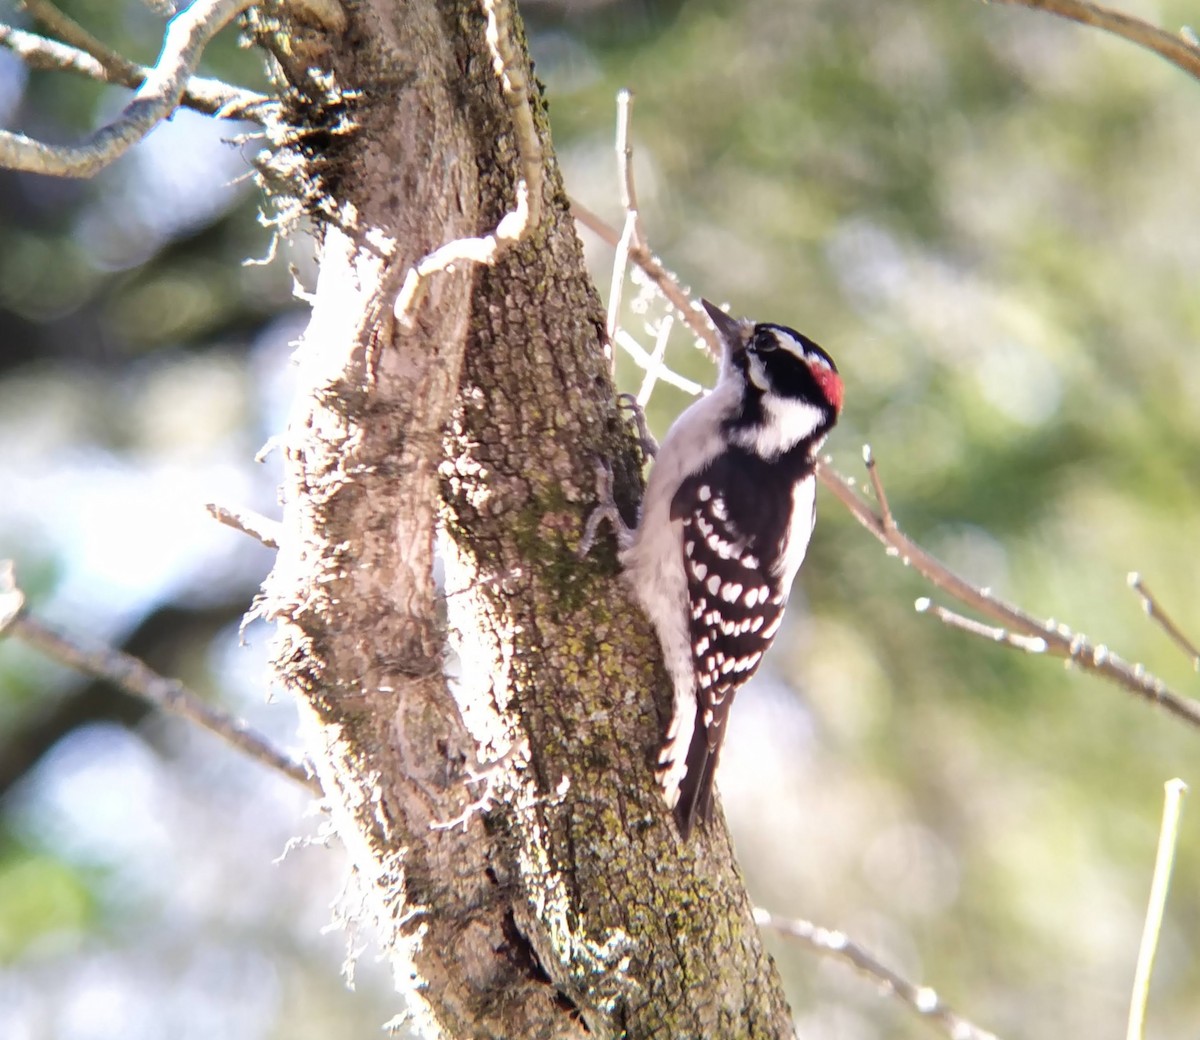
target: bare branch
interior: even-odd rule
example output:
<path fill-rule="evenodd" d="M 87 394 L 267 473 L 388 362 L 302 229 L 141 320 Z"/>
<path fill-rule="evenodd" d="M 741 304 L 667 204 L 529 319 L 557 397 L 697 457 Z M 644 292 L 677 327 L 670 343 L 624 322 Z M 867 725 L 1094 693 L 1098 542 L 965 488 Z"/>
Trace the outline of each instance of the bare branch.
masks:
<path fill-rule="evenodd" d="M 172 113 L 179 104 L 190 76 L 209 40 L 230 21 L 254 4 L 256 0 L 197 0 L 169 22 L 158 62 L 149 72 L 134 97 L 115 120 L 93 133 L 80 144 L 72 146 L 51 146 L 14 132 L 0 131 L 0 167 L 57 176 L 84 177 L 92 175 L 117 159 Z"/>
<path fill-rule="evenodd" d="M 31 68 L 54 71 L 69 71 L 96 80 L 136 89 L 144 83 L 149 71 L 138 64 L 126 62 L 122 71 L 108 67 L 92 54 L 60 42 L 0 24 L 0 45 L 12 52 Z M 190 77 L 180 103 L 186 107 L 216 117 L 261 122 L 260 108 L 272 100 L 266 96 L 205 77 Z"/>
<path fill-rule="evenodd" d="M 1047 646 L 1045 640 L 1037 636 L 1028 636 L 1011 632 L 1001 627 L 989 626 L 934 603 L 927 597 L 920 597 L 915 602 L 914 607 L 918 613 L 931 613 L 949 627 L 953 627 L 991 641 L 1005 643 L 1029 653 L 1038 654 L 1046 652 Z"/>
<path fill-rule="evenodd" d="M 886 546 L 890 555 L 899 557 L 905 566 L 911 566 L 938 587 L 960 601 L 1010 628 L 1029 635 L 1038 635 L 1042 626 L 1039 621 L 1018 608 L 997 599 L 987 590 L 980 589 L 963 579 L 907 538 L 893 523 L 890 527 L 854 490 L 847 479 L 830 467 L 827 460 L 818 465 L 818 478 L 850 511 L 861 524 Z"/>
<path fill-rule="evenodd" d="M 842 932 L 830 930 L 803 919 L 781 918 L 757 906 L 753 913 L 757 924 L 791 938 L 799 939 L 818 953 L 849 965 L 896 996 L 922 1017 L 938 1024 L 954 1040 L 997 1040 L 996 1036 L 963 1018 L 944 1003 L 934 989 L 912 983 L 886 966 Z"/>
<path fill-rule="evenodd" d="M 1184 34 L 1174 35 L 1139 19 L 1084 0 L 996 0 L 1001 3 L 1045 11 L 1066 19 L 1105 30 L 1153 52 L 1194 77 L 1200 80 L 1200 48 Z"/>
<path fill-rule="evenodd" d="M 105 645 L 69 636 L 47 623 L 24 613 L 24 597 L 16 585 L 11 561 L 1 561 L 0 566 L 0 635 L 12 635 L 51 658 L 74 669 L 108 681 L 127 693 L 148 702 L 157 708 L 185 719 L 216 735 L 241 752 L 320 795 L 320 787 L 303 766 L 278 750 L 245 723 L 208 704 L 178 681 L 160 676 L 135 657 Z"/>
<path fill-rule="evenodd" d="M 282 524 L 249 510 L 236 510 L 213 503 L 208 503 L 205 508 L 214 519 L 223 524 L 248 535 L 267 547 L 278 549 Z"/>
<path fill-rule="evenodd" d="M 616 333 L 627 266 L 631 249 L 635 246 L 644 247 L 645 241 L 641 228 L 633 170 L 633 151 L 629 140 L 633 95 L 628 89 L 621 89 L 617 97 L 616 149 L 620 174 L 621 198 L 625 213 L 623 229 L 614 254 L 607 318 L 607 332 L 611 342 Z"/>
<path fill-rule="evenodd" d="M 512 117 L 529 206 L 526 228 L 536 228 L 541 220 L 542 189 L 544 159 L 540 140 L 530 101 L 528 84 L 522 68 L 519 49 L 514 42 L 512 26 L 513 0 L 481 0 L 487 20 L 486 40 L 492 53 L 494 70 L 501 83 L 503 93 Z"/>
<path fill-rule="evenodd" d="M 114 82 L 123 82 L 134 73 L 137 67 L 97 38 L 48 0 L 20 0 L 21 4 L 40 25 L 64 43 L 93 57 L 107 73 L 106 78 Z"/>
<path fill-rule="evenodd" d="M 892 522 L 891 526 L 868 506 L 841 475 L 824 463 L 817 468 L 820 480 L 887 549 L 889 555 L 898 556 L 906 566 L 911 566 L 936 586 L 988 618 L 1001 622 L 1002 630 L 982 625 L 939 607 L 931 613 L 952 627 L 1034 653 L 1050 653 L 1086 671 L 1097 674 L 1142 698 L 1159 705 L 1178 718 L 1200 729 L 1200 703 L 1177 694 L 1140 664 L 1127 662 L 1104 646 L 1092 643 L 1087 637 L 1054 620 L 1041 621 L 994 595 L 990 590 L 974 586 L 906 537 Z M 917 601 L 918 611 L 927 611 L 931 605 L 924 599 Z"/>
<path fill-rule="evenodd" d="M 632 243 L 641 246 L 646 244 L 640 228 L 640 215 L 633 171 L 633 151 L 629 137 L 632 113 L 633 93 L 625 87 L 617 95 L 618 113 L 616 140 L 616 147 L 620 174 L 621 202 L 626 213 L 632 215 L 635 226 Z"/>
<path fill-rule="evenodd" d="M 1128 584 L 1140 597 L 1144 611 L 1152 620 L 1158 623 L 1168 636 L 1191 659 L 1194 670 L 1200 670 L 1200 651 L 1164 611 L 1152 593 L 1142 580 L 1138 572 L 1131 572 L 1127 577 Z"/>
<path fill-rule="evenodd" d="M 710 356 L 715 358 L 720 356 L 721 347 L 714 330 L 701 310 L 695 306 L 677 279 L 645 245 L 631 244 L 628 255 L 651 279 L 697 337 L 705 346 Z M 591 231 L 614 248 L 620 244 L 621 234 L 601 217 L 573 198 L 570 202 L 572 215 L 576 221 Z"/>
<path fill-rule="evenodd" d="M 1145 1016 L 1154 961 L 1158 945 L 1173 866 L 1183 799 L 1188 785 L 1176 777 L 1165 784 L 1164 806 L 1150 896 L 1136 968 L 1127 1031 L 1127 1040 L 1143 1040 Z"/>
<path fill-rule="evenodd" d="M 522 180 L 517 183 L 515 209 L 503 217 L 493 233 L 480 237 L 457 239 L 445 244 L 429 254 L 408 270 L 394 306 L 394 316 L 405 325 L 409 325 L 423 297 L 428 276 L 441 271 L 452 271 L 459 262 L 472 262 L 487 266 L 493 264 L 506 247 L 518 241 L 530 225 L 530 202 L 526 182 Z"/>
<path fill-rule="evenodd" d="M 501 219 L 494 232 L 484 237 L 459 239 L 445 244 L 426 256 L 407 272 L 393 307 L 394 316 L 403 326 L 410 326 L 425 291 L 426 279 L 434 273 L 452 269 L 461 261 L 491 266 L 506 249 L 520 241 L 541 222 L 543 169 L 544 157 L 529 97 L 528 84 L 513 40 L 511 20 L 513 0 L 481 0 L 487 20 L 486 39 L 492 55 L 493 66 L 512 117 L 522 174 L 517 183 L 515 208 Z"/>
<path fill-rule="evenodd" d="M 624 329 L 617 329 L 614 343 L 629 354 L 633 361 L 649 373 L 652 369 L 657 371 L 657 380 L 673 386 L 692 396 L 697 396 L 703 392 L 701 384 L 680 375 L 666 365 L 660 365 L 656 370 L 654 358 L 657 354 L 657 346 L 654 354 L 648 353 L 636 339 Z M 641 404 L 641 394 L 636 399 Z"/>
<path fill-rule="evenodd" d="M 652 353 L 647 355 L 648 359 L 643 380 L 635 399 L 638 408 L 643 408 L 649 401 L 655 386 L 668 370 L 664 362 L 666 350 L 674 323 L 674 317 L 666 314 L 659 326 L 656 337 L 655 347 Z"/>
<path fill-rule="evenodd" d="M 886 530 L 893 531 L 897 528 L 888 504 L 887 498 L 879 476 L 872 450 L 869 445 L 864 445 L 862 453 L 865 466 L 867 470 L 871 485 L 880 509 L 880 518 Z"/>

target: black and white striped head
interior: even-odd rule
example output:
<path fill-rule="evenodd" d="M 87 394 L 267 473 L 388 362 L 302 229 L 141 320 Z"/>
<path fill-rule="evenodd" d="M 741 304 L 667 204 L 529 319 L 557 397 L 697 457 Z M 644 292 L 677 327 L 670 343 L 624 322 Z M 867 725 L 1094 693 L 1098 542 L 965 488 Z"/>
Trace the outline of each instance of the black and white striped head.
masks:
<path fill-rule="evenodd" d="M 786 326 L 735 319 L 705 299 L 701 301 L 723 341 L 722 379 L 739 378 L 743 389 L 740 411 L 729 420 L 736 441 L 764 456 L 776 455 L 805 440 L 818 445 L 837 421 L 843 401 L 843 384 L 833 360 L 820 346 L 795 330 Z"/>

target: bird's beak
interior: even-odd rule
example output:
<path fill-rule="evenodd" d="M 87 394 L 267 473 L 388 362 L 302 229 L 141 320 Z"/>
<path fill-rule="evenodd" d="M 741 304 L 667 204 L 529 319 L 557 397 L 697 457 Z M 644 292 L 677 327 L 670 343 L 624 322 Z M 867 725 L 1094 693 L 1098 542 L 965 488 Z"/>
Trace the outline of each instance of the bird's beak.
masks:
<path fill-rule="evenodd" d="M 734 318 L 706 299 L 700 300 L 718 333 L 723 346 L 720 368 L 723 374 L 733 370 L 744 370 L 747 356 L 746 347 L 750 334 L 754 327 L 752 322 Z"/>
<path fill-rule="evenodd" d="M 701 299 L 702 304 L 724 343 L 733 351 L 743 346 L 745 335 L 745 323 L 734 318 L 706 299 Z"/>

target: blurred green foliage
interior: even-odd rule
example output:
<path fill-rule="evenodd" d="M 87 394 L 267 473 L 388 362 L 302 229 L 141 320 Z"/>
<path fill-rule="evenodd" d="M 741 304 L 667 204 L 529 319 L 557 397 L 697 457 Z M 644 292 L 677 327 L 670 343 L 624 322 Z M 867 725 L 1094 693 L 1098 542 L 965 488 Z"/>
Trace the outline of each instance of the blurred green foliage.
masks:
<path fill-rule="evenodd" d="M 973 2 L 547 0 L 523 5 L 569 192 L 619 221 L 613 132 L 616 90 L 635 91 L 633 134 L 643 223 L 657 252 L 692 288 L 745 314 L 801 327 L 833 353 L 847 381 L 846 411 L 828 446 L 842 472 L 861 476 L 860 445 L 872 443 L 900 525 L 948 564 L 1040 615 L 1053 615 L 1194 693 L 1196 674 L 1141 613 L 1124 575 L 1137 568 L 1190 633 L 1200 634 L 1198 586 L 1200 258 L 1200 93 L 1186 74 L 1118 39 L 1029 10 Z M 819 526 L 768 676 L 741 697 L 720 784 L 754 897 L 772 909 L 843 929 L 983 1025 L 1009 1037 L 1106 1036 L 1122 1032 L 1156 839 L 1162 783 L 1175 774 L 1195 783 L 1200 736 L 1099 680 L 946 629 L 911 606 L 930 590 L 822 495 Z M 183 472 L 201 494 L 213 478 L 201 460 L 242 468 L 277 420 L 293 300 L 285 266 L 240 267 L 268 246 L 239 154 L 183 115 L 98 180 L 80 185 L 0 174 L 0 415 L 9 458 L 6 482 L 31 494 L 58 473 L 67 487 L 112 476 L 113 515 L 132 525 L 131 484 L 162 500 L 164 475 Z M 384 984 L 339 1004 L 326 952 L 307 948 L 288 897 L 323 908 L 320 870 L 259 889 L 255 914 L 221 906 L 279 847 L 250 845 L 264 818 L 295 834 L 294 804 L 262 795 L 257 775 L 221 792 L 246 808 L 246 825 L 228 825 L 208 786 L 187 780 L 212 751 L 148 732 L 179 785 L 168 839 L 127 843 L 125 868 L 101 872 L 28 815 L 60 781 L 56 758 L 5 796 L 0 880 L 0 984 L 83 972 L 88 961 L 43 941 L 52 932 L 111 949 L 135 980 L 140 946 L 174 951 L 155 965 L 169 988 L 192 970 L 171 935 L 261 952 L 281 974 L 278 1005 L 223 1036 L 325 1035 L 331 1013 L 341 1035 L 367 1035 L 393 1012 Z M 804 1038 L 928 1037 L 929 1026 L 840 967 L 773 939 Z M 1150 1007 L 1155 1035 L 1185 1036 L 1200 1018 L 1200 826 L 1188 808 Z M 108 594 L 62 531 L 73 497 L 36 527 L 0 507 L 0 547 L 21 561 L 24 587 L 77 619 L 104 615 Z M 60 74 L 10 72 L 6 124 L 58 141 L 84 133 L 127 95 Z M 62 7 L 125 54 L 151 61 L 162 26 L 140 3 L 77 0 Z M 0 739 L 71 688 L 0 650 Z M 204 71 L 261 89 L 261 60 L 226 32 L 208 52 Z M 145 878 L 157 855 L 191 878 L 223 865 L 230 877 L 167 900 Z M 210 631 L 185 661 L 196 686 L 230 686 Z M 648 344 L 662 306 L 628 286 L 622 322 Z M 160 583 L 120 609 L 126 623 L 196 594 Z M 205 595 L 220 583 L 232 603 L 254 576 L 204 555 Z M 712 368 L 677 327 L 668 361 L 706 383 Z M 1175 1 L 1125 8 L 1173 30 L 1196 11 Z M 665 387 L 651 399 L 651 422 L 661 433 L 687 398 Z M 160 547 L 150 542 L 128 572 L 164 570 Z M 603 288 L 612 254 L 582 233 Z M 622 357 L 621 387 L 636 390 L 642 374 Z M 168 1000 L 146 998 L 162 1032 Z M 270 504 L 271 476 L 246 476 Z"/>
<path fill-rule="evenodd" d="M 57 933 L 81 933 L 92 923 L 93 900 L 86 881 L 55 857 L 21 850 L 10 850 L 8 854 L 0 854 L 0 961 L 12 960 L 31 944 Z"/>

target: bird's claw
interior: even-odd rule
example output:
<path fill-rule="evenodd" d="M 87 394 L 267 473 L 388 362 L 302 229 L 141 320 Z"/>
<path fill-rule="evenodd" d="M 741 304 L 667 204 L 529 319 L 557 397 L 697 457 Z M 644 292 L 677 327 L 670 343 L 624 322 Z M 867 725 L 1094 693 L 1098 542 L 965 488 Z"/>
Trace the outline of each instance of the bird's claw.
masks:
<path fill-rule="evenodd" d="M 600 524 L 606 520 L 611 523 L 617 535 L 619 546 L 623 547 L 628 544 L 631 534 L 620 513 L 613 496 L 612 490 L 613 476 L 611 468 L 604 462 L 596 461 L 596 491 L 598 504 L 588 517 L 577 551 L 577 558 L 582 559 L 586 557 L 595 543 L 599 530 Z"/>
<path fill-rule="evenodd" d="M 656 457 L 659 447 L 658 443 L 649 430 L 644 410 L 634 394 L 628 393 L 619 393 L 617 397 L 618 406 L 631 412 L 631 417 L 637 429 L 639 445 L 647 459 Z"/>

